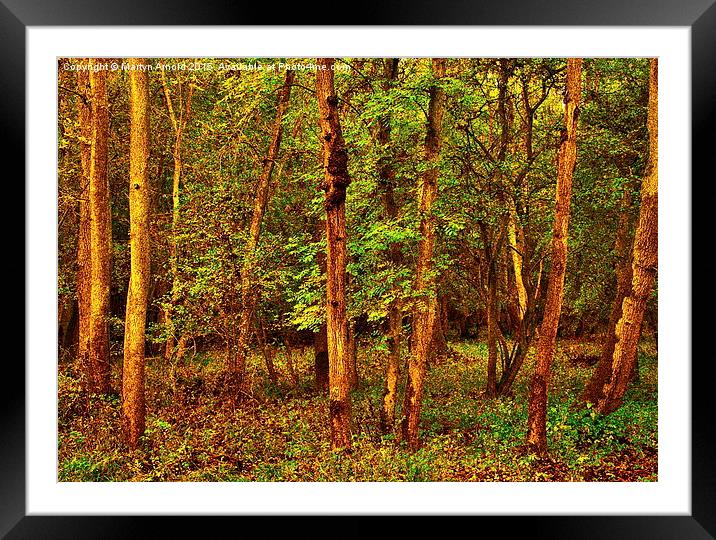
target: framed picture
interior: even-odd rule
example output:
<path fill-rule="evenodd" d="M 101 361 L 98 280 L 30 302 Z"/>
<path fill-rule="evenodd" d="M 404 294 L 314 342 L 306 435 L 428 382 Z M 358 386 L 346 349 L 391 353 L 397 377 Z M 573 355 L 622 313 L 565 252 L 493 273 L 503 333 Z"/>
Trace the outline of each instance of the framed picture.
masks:
<path fill-rule="evenodd" d="M 676 3 L 664 1 L 642 10 L 616 3 L 595 7 L 558 1 L 545 9 L 511 2 L 470 7 L 417 5 L 397 12 L 392 5 L 378 23 L 389 26 L 264 27 L 244 25 L 264 20 L 261 7 L 230 17 L 212 3 L 174 5 L 168 10 L 126 3 L 88 7 L 68 1 L 61 7 L 44 2 L 0 7 L 6 69 L 4 115 L 12 135 L 8 155 L 20 155 L 25 147 L 27 182 L 26 355 L 25 385 L 10 385 L 4 422 L 4 444 L 0 463 L 3 491 L 1 532 L 9 538 L 39 537 L 124 537 L 129 529 L 164 530 L 166 520 L 136 517 L 141 515 L 304 516 L 348 515 L 358 523 L 374 515 L 452 515 L 524 517 L 509 523 L 533 535 L 594 538 L 665 537 L 709 538 L 716 534 L 712 425 L 706 387 L 711 366 L 691 354 L 690 341 L 699 320 L 689 321 L 691 268 L 689 251 L 692 175 L 702 175 L 710 150 L 708 144 L 714 112 L 716 9 L 707 2 Z M 339 58 L 619 58 L 659 58 L 660 185 L 659 343 L 664 362 L 659 363 L 658 474 L 644 482 L 403 482 L 211 482 L 96 482 L 58 481 L 57 432 L 57 163 L 58 73 L 74 59 L 89 57 L 125 59 L 134 56 L 170 63 L 170 59 L 208 59 L 253 65 L 255 59 L 332 57 Z M 351 24 L 376 24 L 360 14 Z M 203 520 L 196 533 L 215 526 Z M 190 534 L 194 525 L 183 524 L 182 534 Z M 315 18 L 289 24 L 317 24 Z M 165 102 L 173 103 L 164 81 Z M 397 26 L 427 24 L 455 26 Z"/>

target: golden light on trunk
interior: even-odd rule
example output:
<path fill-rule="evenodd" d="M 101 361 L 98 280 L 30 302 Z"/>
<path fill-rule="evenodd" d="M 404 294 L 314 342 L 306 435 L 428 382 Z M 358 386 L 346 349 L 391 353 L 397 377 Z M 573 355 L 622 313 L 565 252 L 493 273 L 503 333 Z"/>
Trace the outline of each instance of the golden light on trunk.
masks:
<path fill-rule="evenodd" d="M 603 389 L 602 395 L 597 403 L 596 408 L 602 414 L 611 413 L 620 407 L 634 368 L 637 356 L 637 349 L 645 309 L 656 279 L 658 259 L 658 59 L 650 59 L 650 68 L 648 116 L 649 152 L 645 176 L 642 182 L 640 214 L 633 246 L 631 292 L 624 298 L 621 316 L 615 328 L 615 341 L 610 377 Z"/>
<path fill-rule="evenodd" d="M 612 369 L 612 361 L 616 339 L 616 327 L 621 317 L 623 301 L 628 295 L 631 289 L 632 272 L 631 265 L 631 245 L 629 241 L 629 233 L 630 225 L 629 208 L 631 204 L 630 188 L 626 187 L 624 191 L 621 202 L 614 249 L 617 259 L 616 267 L 617 289 L 608 324 L 608 333 L 596 368 L 584 390 L 581 398 L 584 402 L 596 404 L 603 396 L 604 387 L 610 377 Z"/>
<path fill-rule="evenodd" d="M 145 427 L 145 331 L 151 266 L 150 251 L 150 193 L 148 181 L 149 142 L 148 73 L 140 68 L 129 71 L 130 117 L 130 164 L 129 187 L 130 237 L 130 277 L 127 297 L 125 327 L 122 396 L 122 418 L 127 442 L 131 448 L 136 447 Z M 132 58 L 127 60 L 131 66 L 138 67 L 145 63 L 143 59 Z"/>
<path fill-rule="evenodd" d="M 244 260 L 241 271 L 241 280 L 242 306 L 239 323 L 237 343 L 236 359 L 231 366 L 237 373 L 240 391 L 246 386 L 246 361 L 250 338 L 251 321 L 255 311 L 258 293 L 255 280 L 256 260 L 256 254 L 259 243 L 262 224 L 269 200 L 272 176 L 279 153 L 283 131 L 283 120 L 289 105 L 291 88 L 294 77 L 294 71 L 287 70 L 279 95 L 273 124 L 271 141 L 262 165 L 262 169 L 256 188 L 249 231 L 249 235 L 244 251 Z"/>
<path fill-rule="evenodd" d="M 89 188 L 90 184 L 92 125 L 91 98 L 89 83 L 89 75 L 87 70 L 81 69 L 77 71 L 77 90 L 80 95 L 78 102 L 78 120 L 80 128 L 80 155 L 81 171 L 79 197 L 79 220 L 77 262 L 77 289 L 79 327 L 78 354 L 83 370 L 84 385 L 86 390 L 91 391 L 93 384 L 93 374 L 89 356 L 90 344 L 91 296 L 91 236 L 90 201 Z M 86 66 L 87 60 L 82 59 Z"/>
<path fill-rule="evenodd" d="M 110 303 L 112 228 L 111 229 L 110 195 L 108 176 L 108 157 L 109 115 L 106 82 L 106 70 L 91 68 L 95 65 L 104 63 L 102 59 L 89 59 L 89 79 L 91 95 L 92 123 L 90 157 L 89 192 L 90 234 L 90 267 L 91 283 L 90 292 L 89 351 L 88 355 L 92 380 L 90 386 L 94 392 L 107 393 L 110 389 L 109 339 L 109 326 L 108 322 Z"/>
<path fill-rule="evenodd" d="M 348 346 L 348 322 L 346 312 L 346 269 L 347 255 L 345 205 L 346 190 L 350 182 L 348 174 L 348 158 L 338 116 L 338 101 L 334 86 L 333 59 L 323 58 L 316 60 L 319 67 L 316 73 L 316 93 L 318 102 L 320 134 L 323 147 L 323 158 L 327 245 L 327 335 L 329 370 L 329 409 L 331 429 L 331 445 L 333 449 L 347 448 L 351 446 L 350 353 Z"/>
<path fill-rule="evenodd" d="M 419 447 L 419 425 L 422 395 L 427 361 L 430 353 L 437 313 L 437 298 L 432 275 L 434 246 L 435 242 L 435 221 L 432 211 L 433 204 L 437 197 L 438 189 L 439 162 L 442 137 L 442 123 L 444 111 L 445 93 L 436 83 L 430 89 L 430 96 L 425 143 L 425 155 L 426 169 L 420 179 L 418 194 L 418 208 L 421 221 L 419 227 L 420 235 L 414 291 L 421 299 L 421 305 L 414 312 L 413 350 L 408 362 L 408 372 L 403 411 L 404 419 L 401 426 L 402 436 L 412 450 Z M 446 59 L 432 59 L 432 68 L 434 76 L 438 81 L 445 76 L 446 66 Z"/>
<path fill-rule="evenodd" d="M 164 315 L 164 321 L 168 329 L 169 336 L 165 348 L 165 358 L 169 359 L 173 356 L 176 337 L 173 319 L 173 310 L 178 300 L 179 286 L 178 279 L 178 255 L 177 236 L 181 213 L 180 206 L 180 199 L 181 179 L 183 163 L 182 158 L 182 144 L 184 131 L 191 112 L 193 85 L 189 83 L 184 101 L 179 100 L 178 116 L 173 105 L 169 84 L 164 70 L 160 70 L 163 91 L 168 112 L 174 133 L 174 142 L 172 152 L 173 158 L 171 239 L 169 243 L 169 258 L 172 283 L 172 292 L 170 304 Z M 186 345 L 186 336 L 182 335 L 179 339 L 176 352 L 177 358 L 181 358 L 181 354 Z"/>
<path fill-rule="evenodd" d="M 572 179 L 576 164 L 577 150 L 577 130 L 581 92 L 582 59 L 569 58 L 567 62 L 567 74 L 565 100 L 565 125 L 557 157 L 556 207 L 552 241 L 552 250 L 551 267 L 548 280 L 547 295 L 537 348 L 534 373 L 531 379 L 528 412 L 528 425 L 527 444 L 539 453 L 543 453 L 547 451 L 546 422 L 549 383 L 563 298 L 568 246 L 568 234 L 572 188 Z"/>
<path fill-rule="evenodd" d="M 522 259 L 524 249 L 522 241 L 520 243 L 519 224 L 514 201 L 511 201 L 508 225 L 508 240 L 512 263 L 515 282 L 518 306 L 519 321 L 521 322 L 525 314 L 527 307 L 527 292 L 524 284 L 523 273 L 523 263 Z"/>

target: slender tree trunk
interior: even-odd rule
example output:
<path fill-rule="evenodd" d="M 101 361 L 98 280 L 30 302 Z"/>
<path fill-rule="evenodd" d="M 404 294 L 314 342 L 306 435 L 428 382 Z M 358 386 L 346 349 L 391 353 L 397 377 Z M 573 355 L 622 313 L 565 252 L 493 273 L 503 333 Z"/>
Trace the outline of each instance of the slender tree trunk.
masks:
<path fill-rule="evenodd" d="M 597 402 L 596 409 L 603 414 L 609 414 L 620 407 L 636 362 L 638 341 L 640 336 L 644 312 L 656 278 L 658 258 L 658 70 L 658 59 L 650 59 L 650 66 L 648 119 L 649 141 L 649 153 L 645 177 L 642 183 L 640 214 L 633 247 L 631 293 L 623 300 L 622 313 L 615 330 L 616 340 L 613 354 L 611 376 L 603 391 L 603 397 Z"/>
<path fill-rule="evenodd" d="M 111 225 L 109 180 L 107 172 L 108 166 L 109 112 L 106 84 L 106 71 L 90 69 L 89 78 L 91 92 L 92 126 L 90 161 L 89 203 L 90 207 L 90 268 L 91 280 L 89 360 L 91 376 L 91 387 L 93 392 L 106 393 L 110 390 L 109 336 L 109 326 L 108 322 L 110 303 L 112 232 Z M 89 59 L 90 68 L 96 63 L 103 63 L 101 59 Z"/>
<path fill-rule="evenodd" d="M 488 296 L 487 301 L 488 353 L 486 396 L 495 396 L 497 392 L 497 376 L 498 340 L 501 336 L 498 324 L 500 314 L 498 303 L 499 279 L 499 262 L 502 251 L 505 233 L 508 229 L 509 219 L 501 225 L 499 239 L 490 241 L 486 226 L 482 225 L 483 235 L 486 247 L 485 251 L 488 264 Z M 508 103 L 508 86 L 511 70 L 510 60 L 499 60 L 500 68 L 499 72 L 497 112 L 500 128 L 499 149 L 497 159 L 498 163 L 504 164 L 506 158 L 510 136 L 510 124 L 507 113 Z M 505 175 L 498 171 L 496 176 L 501 185 L 505 185 Z M 500 190 L 498 197 L 501 203 L 505 204 L 505 197 Z"/>
<path fill-rule="evenodd" d="M 630 294 L 632 277 L 631 262 L 631 245 L 629 231 L 630 227 L 629 210 L 631 203 L 630 189 L 628 187 L 623 193 L 614 249 L 617 259 L 616 267 L 617 289 L 608 324 L 607 336 L 597 366 L 582 395 L 582 400 L 586 403 L 596 404 L 603 396 L 604 385 L 608 382 L 611 373 L 613 353 L 616 342 L 616 326 L 622 314 L 622 306 L 624 299 Z"/>
<path fill-rule="evenodd" d="M 438 294 L 436 320 L 434 328 L 432 350 L 431 355 L 435 358 L 444 358 L 447 353 L 447 333 L 448 329 L 447 310 L 447 297 L 444 295 Z"/>
<path fill-rule="evenodd" d="M 237 344 L 237 358 L 236 365 L 239 388 L 243 388 L 246 383 L 246 362 L 250 337 L 251 321 L 255 310 L 257 299 L 257 290 L 255 280 L 256 252 L 258 247 L 263 219 L 269 201 L 271 181 L 275 163 L 279 153 L 283 130 L 283 119 L 288 108 L 291 87 L 294 77 L 293 71 L 287 69 L 284 82 L 279 95 L 271 141 L 266 156 L 263 161 L 262 171 L 257 185 L 249 231 L 249 236 L 245 247 L 244 258 L 241 273 L 242 308 L 239 321 Z"/>
<path fill-rule="evenodd" d="M 496 238 L 490 239 L 486 224 L 480 223 L 481 233 L 486 246 L 484 251 L 487 264 L 487 299 L 486 306 L 488 358 L 487 369 L 487 377 L 485 393 L 487 397 L 494 397 L 497 392 L 497 376 L 498 340 L 502 338 L 498 323 L 499 319 L 498 301 L 497 297 L 499 288 L 499 256 L 502 250 L 506 229 L 506 221 L 500 224 L 500 235 Z"/>
<path fill-rule="evenodd" d="M 489 264 L 488 275 L 487 321 L 488 360 L 487 371 L 486 395 L 492 397 L 496 395 L 497 391 L 497 336 L 498 332 L 497 321 L 498 316 L 497 309 L 497 280 L 496 261 L 490 260 Z M 494 252 L 491 258 L 495 256 Z"/>
<path fill-rule="evenodd" d="M 341 130 L 337 109 L 338 101 L 334 88 L 333 59 L 322 58 L 317 60 L 319 68 L 316 74 L 316 90 L 319 112 L 319 123 L 323 148 L 323 158 L 327 243 L 327 334 L 329 369 L 329 386 L 331 437 L 331 445 L 334 450 L 351 447 L 350 358 L 348 347 L 348 323 L 346 313 L 346 264 L 347 256 L 345 206 L 346 191 L 350 181 L 348 174 L 348 158 Z"/>
<path fill-rule="evenodd" d="M 525 283 L 529 281 L 529 276 L 523 276 L 523 267 L 529 261 L 528 250 L 528 245 L 525 239 L 525 234 L 520 224 L 517 202 L 521 200 L 519 196 L 510 201 L 510 217 L 508 234 L 512 254 L 513 270 L 515 278 L 520 316 L 520 324 L 522 324 L 529 301 L 527 289 Z M 534 119 L 535 111 L 546 97 L 548 92 L 543 89 L 543 97 L 541 102 L 534 105 L 530 103 L 529 88 L 529 78 L 522 78 L 522 99 L 525 116 L 525 126 L 524 147 L 527 166 L 531 166 L 535 158 L 533 143 Z M 529 180 L 528 171 L 526 170 L 518 187 L 520 193 L 529 193 Z"/>
<path fill-rule="evenodd" d="M 90 201 L 89 192 L 91 161 L 92 119 L 89 82 L 89 75 L 87 70 L 78 70 L 77 75 L 77 91 L 83 97 L 78 100 L 78 119 L 80 127 L 80 153 L 81 171 L 79 197 L 79 221 L 77 263 L 77 282 L 76 286 L 79 318 L 78 357 L 82 366 L 85 390 L 91 391 L 93 378 L 89 355 L 91 300 L 91 272 Z"/>
<path fill-rule="evenodd" d="M 357 341 L 355 335 L 355 324 L 349 321 L 348 326 L 348 346 L 350 361 L 350 385 L 351 389 L 357 389 L 359 385 L 359 375 L 357 361 Z"/>
<path fill-rule="evenodd" d="M 329 375 L 328 347 L 327 338 L 327 327 L 326 322 L 322 323 L 318 332 L 314 334 L 314 359 L 315 385 L 316 391 L 320 393 L 324 393 L 328 391 Z"/>
<path fill-rule="evenodd" d="M 58 345 L 64 348 L 68 348 L 72 346 L 76 336 L 77 312 L 77 303 L 69 295 L 59 299 L 58 310 Z"/>
<path fill-rule="evenodd" d="M 382 432 L 386 433 L 393 428 L 395 421 L 395 412 L 397 401 L 398 382 L 400 375 L 400 354 L 402 334 L 402 302 L 397 294 L 395 299 L 388 305 L 387 334 L 388 350 L 386 376 L 380 422 Z M 381 189 L 381 194 L 386 220 L 395 220 L 398 216 L 398 207 L 396 203 L 394 191 L 395 183 L 395 174 L 390 143 L 391 129 L 390 125 L 391 119 L 388 113 L 377 119 L 376 140 L 379 146 L 378 172 Z M 388 91 L 397 78 L 399 59 L 385 59 L 383 63 L 384 79 L 383 90 Z M 388 259 L 396 269 L 403 265 L 403 257 L 400 244 L 392 241 L 388 247 L 387 254 Z"/>
<path fill-rule="evenodd" d="M 130 101 L 130 168 L 129 191 L 130 231 L 130 276 L 126 308 L 122 397 L 122 412 L 126 438 L 130 448 L 135 448 L 145 428 L 145 331 L 151 267 L 150 244 L 150 211 L 151 199 L 148 180 L 149 144 L 149 85 L 148 72 L 138 69 L 129 71 Z M 138 68 L 144 64 L 144 59 L 130 58 L 127 63 Z"/>
<path fill-rule="evenodd" d="M 287 367 L 289 372 L 289 376 L 292 382 L 294 387 L 299 385 L 299 376 L 295 368 L 294 359 L 294 353 L 295 349 L 291 344 L 287 343 L 286 346 L 286 353 Z"/>
<path fill-rule="evenodd" d="M 417 295 L 422 298 L 423 305 L 415 311 L 413 318 L 414 326 L 413 349 L 409 358 L 407 380 L 404 402 L 404 419 L 402 423 L 402 436 L 411 449 L 417 449 L 419 445 L 419 423 L 426 366 L 431 347 L 436 316 L 437 300 L 432 274 L 435 237 L 435 222 L 432 212 L 433 203 L 437 197 L 439 172 L 438 163 L 440 156 L 445 95 L 443 90 L 437 85 L 433 85 L 430 90 L 430 98 L 427 122 L 427 133 L 425 141 L 425 153 L 426 169 L 420 179 L 418 202 L 418 208 L 421 219 L 415 285 L 414 289 Z M 444 77 L 446 69 L 446 59 L 432 59 L 433 76 L 438 80 Z"/>
<path fill-rule="evenodd" d="M 395 424 L 395 412 L 398 395 L 398 383 L 400 375 L 400 347 L 402 332 L 402 312 L 399 304 L 395 303 L 389 307 L 388 328 L 388 361 L 385 385 L 383 393 L 383 405 L 381 413 L 381 429 L 383 433 L 389 432 Z"/>
<path fill-rule="evenodd" d="M 523 245 L 520 241 L 520 235 L 518 219 L 515 206 L 513 201 L 510 208 L 510 212 L 508 224 L 508 239 L 514 276 L 518 307 L 518 323 L 521 323 L 527 307 L 527 292 L 524 284 L 523 273 L 523 265 L 522 260 L 524 249 Z"/>
<path fill-rule="evenodd" d="M 260 318 L 256 318 L 256 327 L 257 327 L 260 345 L 264 356 L 268 375 L 270 382 L 275 385 L 278 383 L 278 374 L 275 367 L 274 361 L 275 353 L 275 349 L 268 344 L 267 337 L 264 325 Z"/>
<path fill-rule="evenodd" d="M 180 218 L 180 195 L 181 177 L 183 164 L 181 150 L 184 130 L 190 114 L 193 90 L 193 86 L 189 85 L 186 98 L 183 104 L 179 101 L 179 115 L 175 112 L 165 71 L 161 69 L 162 86 L 171 123 L 174 131 L 175 137 L 173 148 L 172 208 L 171 239 L 169 245 L 170 270 L 172 281 L 172 293 L 170 305 L 164 315 L 164 321 L 169 331 L 169 336 L 165 346 L 164 357 L 169 360 L 174 354 L 176 334 L 172 310 L 179 300 L 178 271 L 178 254 L 177 237 Z M 186 349 L 186 336 L 180 336 L 177 348 L 177 353 Z"/>
<path fill-rule="evenodd" d="M 314 362 L 315 388 L 318 393 L 327 393 L 329 388 L 329 366 L 328 355 L 327 326 L 326 321 L 323 321 L 314 336 L 313 348 L 314 352 Z M 326 254 L 320 249 L 316 256 L 316 261 L 321 275 L 325 276 L 327 273 Z M 325 223 L 319 221 L 314 232 L 314 241 L 319 241 L 322 237 L 325 230 Z"/>
<path fill-rule="evenodd" d="M 582 60 L 570 58 L 567 62 L 567 77 L 565 101 L 565 129 L 559 149 L 557 159 L 558 172 L 557 177 L 555 218 L 552 243 L 552 259 L 549 277 L 547 296 L 537 349 L 535 371 L 531 381 L 528 412 L 528 425 L 527 444 L 540 453 L 545 453 L 547 449 L 546 430 L 546 419 L 548 395 L 548 388 L 562 304 L 567 258 L 567 244 L 573 174 L 576 164 L 577 144 L 577 126 L 581 93 L 581 74 Z"/>
<path fill-rule="evenodd" d="M 534 105 L 530 103 L 529 90 L 529 77 L 522 77 L 522 100 L 525 116 L 524 126 L 525 130 L 524 141 L 525 158 L 527 166 L 518 177 L 515 186 L 517 190 L 516 196 L 508 201 L 509 206 L 508 239 L 511 254 L 517 304 L 517 327 L 514 333 L 517 343 L 497 386 L 497 392 L 501 395 L 510 395 L 512 387 L 528 353 L 533 337 L 534 307 L 539 297 L 542 263 L 540 259 L 536 286 L 532 289 L 530 271 L 525 271 L 525 267 L 531 259 L 532 248 L 525 231 L 520 224 L 520 208 L 524 208 L 520 194 L 529 193 L 529 168 L 536 157 L 533 148 L 533 135 L 535 111 L 548 96 L 549 91 L 545 86 L 541 99 Z"/>

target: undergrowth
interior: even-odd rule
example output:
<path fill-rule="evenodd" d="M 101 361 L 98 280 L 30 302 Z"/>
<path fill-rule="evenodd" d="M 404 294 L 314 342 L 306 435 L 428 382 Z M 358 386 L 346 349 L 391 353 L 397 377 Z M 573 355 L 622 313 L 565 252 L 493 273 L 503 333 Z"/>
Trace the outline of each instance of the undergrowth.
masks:
<path fill-rule="evenodd" d="M 380 352 L 367 347 L 360 350 L 361 386 L 353 392 L 354 439 L 351 453 L 332 453 L 329 444 L 327 397 L 313 391 L 312 350 L 294 351 L 292 359 L 299 377 L 296 385 L 288 374 L 286 351 L 279 351 L 274 362 L 281 376 L 275 385 L 267 380 L 261 358 L 251 357 L 252 394 L 238 405 L 224 394 L 222 353 L 210 351 L 190 356 L 178 364 L 155 358 L 147 359 L 147 428 L 138 449 L 130 452 L 121 439 L 119 395 L 87 396 L 80 386 L 78 363 L 68 361 L 60 366 L 58 405 L 58 480 L 63 481 L 602 481 L 655 481 L 657 477 L 657 360 L 653 346 L 643 345 L 640 351 L 640 377 L 629 390 L 623 407 L 605 418 L 575 401 L 594 368 L 572 364 L 564 353 L 564 341 L 555 359 L 548 411 L 549 457 L 540 458 L 523 450 L 527 418 L 527 385 L 533 362 L 530 354 L 516 382 L 514 397 L 491 399 L 484 398 L 486 351 L 484 344 L 473 342 L 451 343 L 449 356 L 432 364 L 427 375 L 421 424 L 423 447 L 412 454 L 391 434 L 381 434 L 379 424 L 384 360 Z M 112 375 L 113 388 L 121 388 L 121 359 L 114 359 Z"/>

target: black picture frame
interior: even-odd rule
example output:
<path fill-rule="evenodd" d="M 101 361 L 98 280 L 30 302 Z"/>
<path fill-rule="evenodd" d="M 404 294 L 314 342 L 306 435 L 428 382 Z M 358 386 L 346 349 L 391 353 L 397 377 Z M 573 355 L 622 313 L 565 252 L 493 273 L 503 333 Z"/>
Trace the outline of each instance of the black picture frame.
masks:
<path fill-rule="evenodd" d="M 637 3 L 620 0 L 546 0 L 538 3 L 521 0 L 495 0 L 469 3 L 463 0 L 381 2 L 373 0 L 356 4 L 350 12 L 350 25 L 482 25 L 689 26 L 692 34 L 692 174 L 691 189 L 698 187 L 699 201 L 710 201 L 706 191 L 713 188 L 713 130 L 716 120 L 716 0 L 645 0 Z M 271 519 L 270 529 L 278 533 L 278 527 L 299 527 L 312 537 L 332 530 L 336 536 L 363 536 L 379 529 L 385 531 L 385 523 L 373 526 L 374 517 L 349 517 L 340 534 L 324 518 L 318 524 L 308 517 L 279 518 L 237 517 L 210 518 L 111 516 L 27 516 L 25 510 L 25 410 L 24 369 L 19 362 L 7 359 L 4 368 L 7 379 L 0 397 L 0 536 L 11 538 L 118 538 L 151 536 L 168 537 L 173 529 L 180 537 L 210 538 L 224 533 L 225 528 L 237 535 L 236 520 L 241 520 L 241 531 L 268 525 L 251 521 Z M 135 25 L 215 25 L 278 24 L 275 5 L 268 3 L 228 3 L 224 0 L 177 0 L 149 3 L 139 0 L 96 1 L 80 0 L 0 0 L 0 56 L 4 73 L 0 78 L 0 118 L 7 138 L 3 154 L 19 164 L 19 175 L 24 175 L 23 161 L 16 158 L 25 152 L 25 110 L 32 105 L 25 100 L 25 40 L 26 26 Z M 514 537 L 587 538 L 716 538 L 716 478 L 712 392 L 713 354 L 692 352 L 692 512 L 690 516 L 515 516 L 478 518 L 480 530 L 488 532 L 488 523 Z M 301 3 L 284 16 L 283 24 L 345 24 L 347 15 L 338 15 L 336 4 L 317 5 Z M 692 209 L 692 253 L 712 244 L 707 211 Z M 714 275 L 715 265 L 709 258 L 694 266 L 692 254 L 692 283 L 705 283 Z M 697 313 L 692 306 L 692 338 L 708 335 L 713 317 Z M 414 517 L 399 524 L 402 534 L 413 528 L 424 528 L 422 517 Z M 25 278 L 25 291 L 33 285 Z"/>

